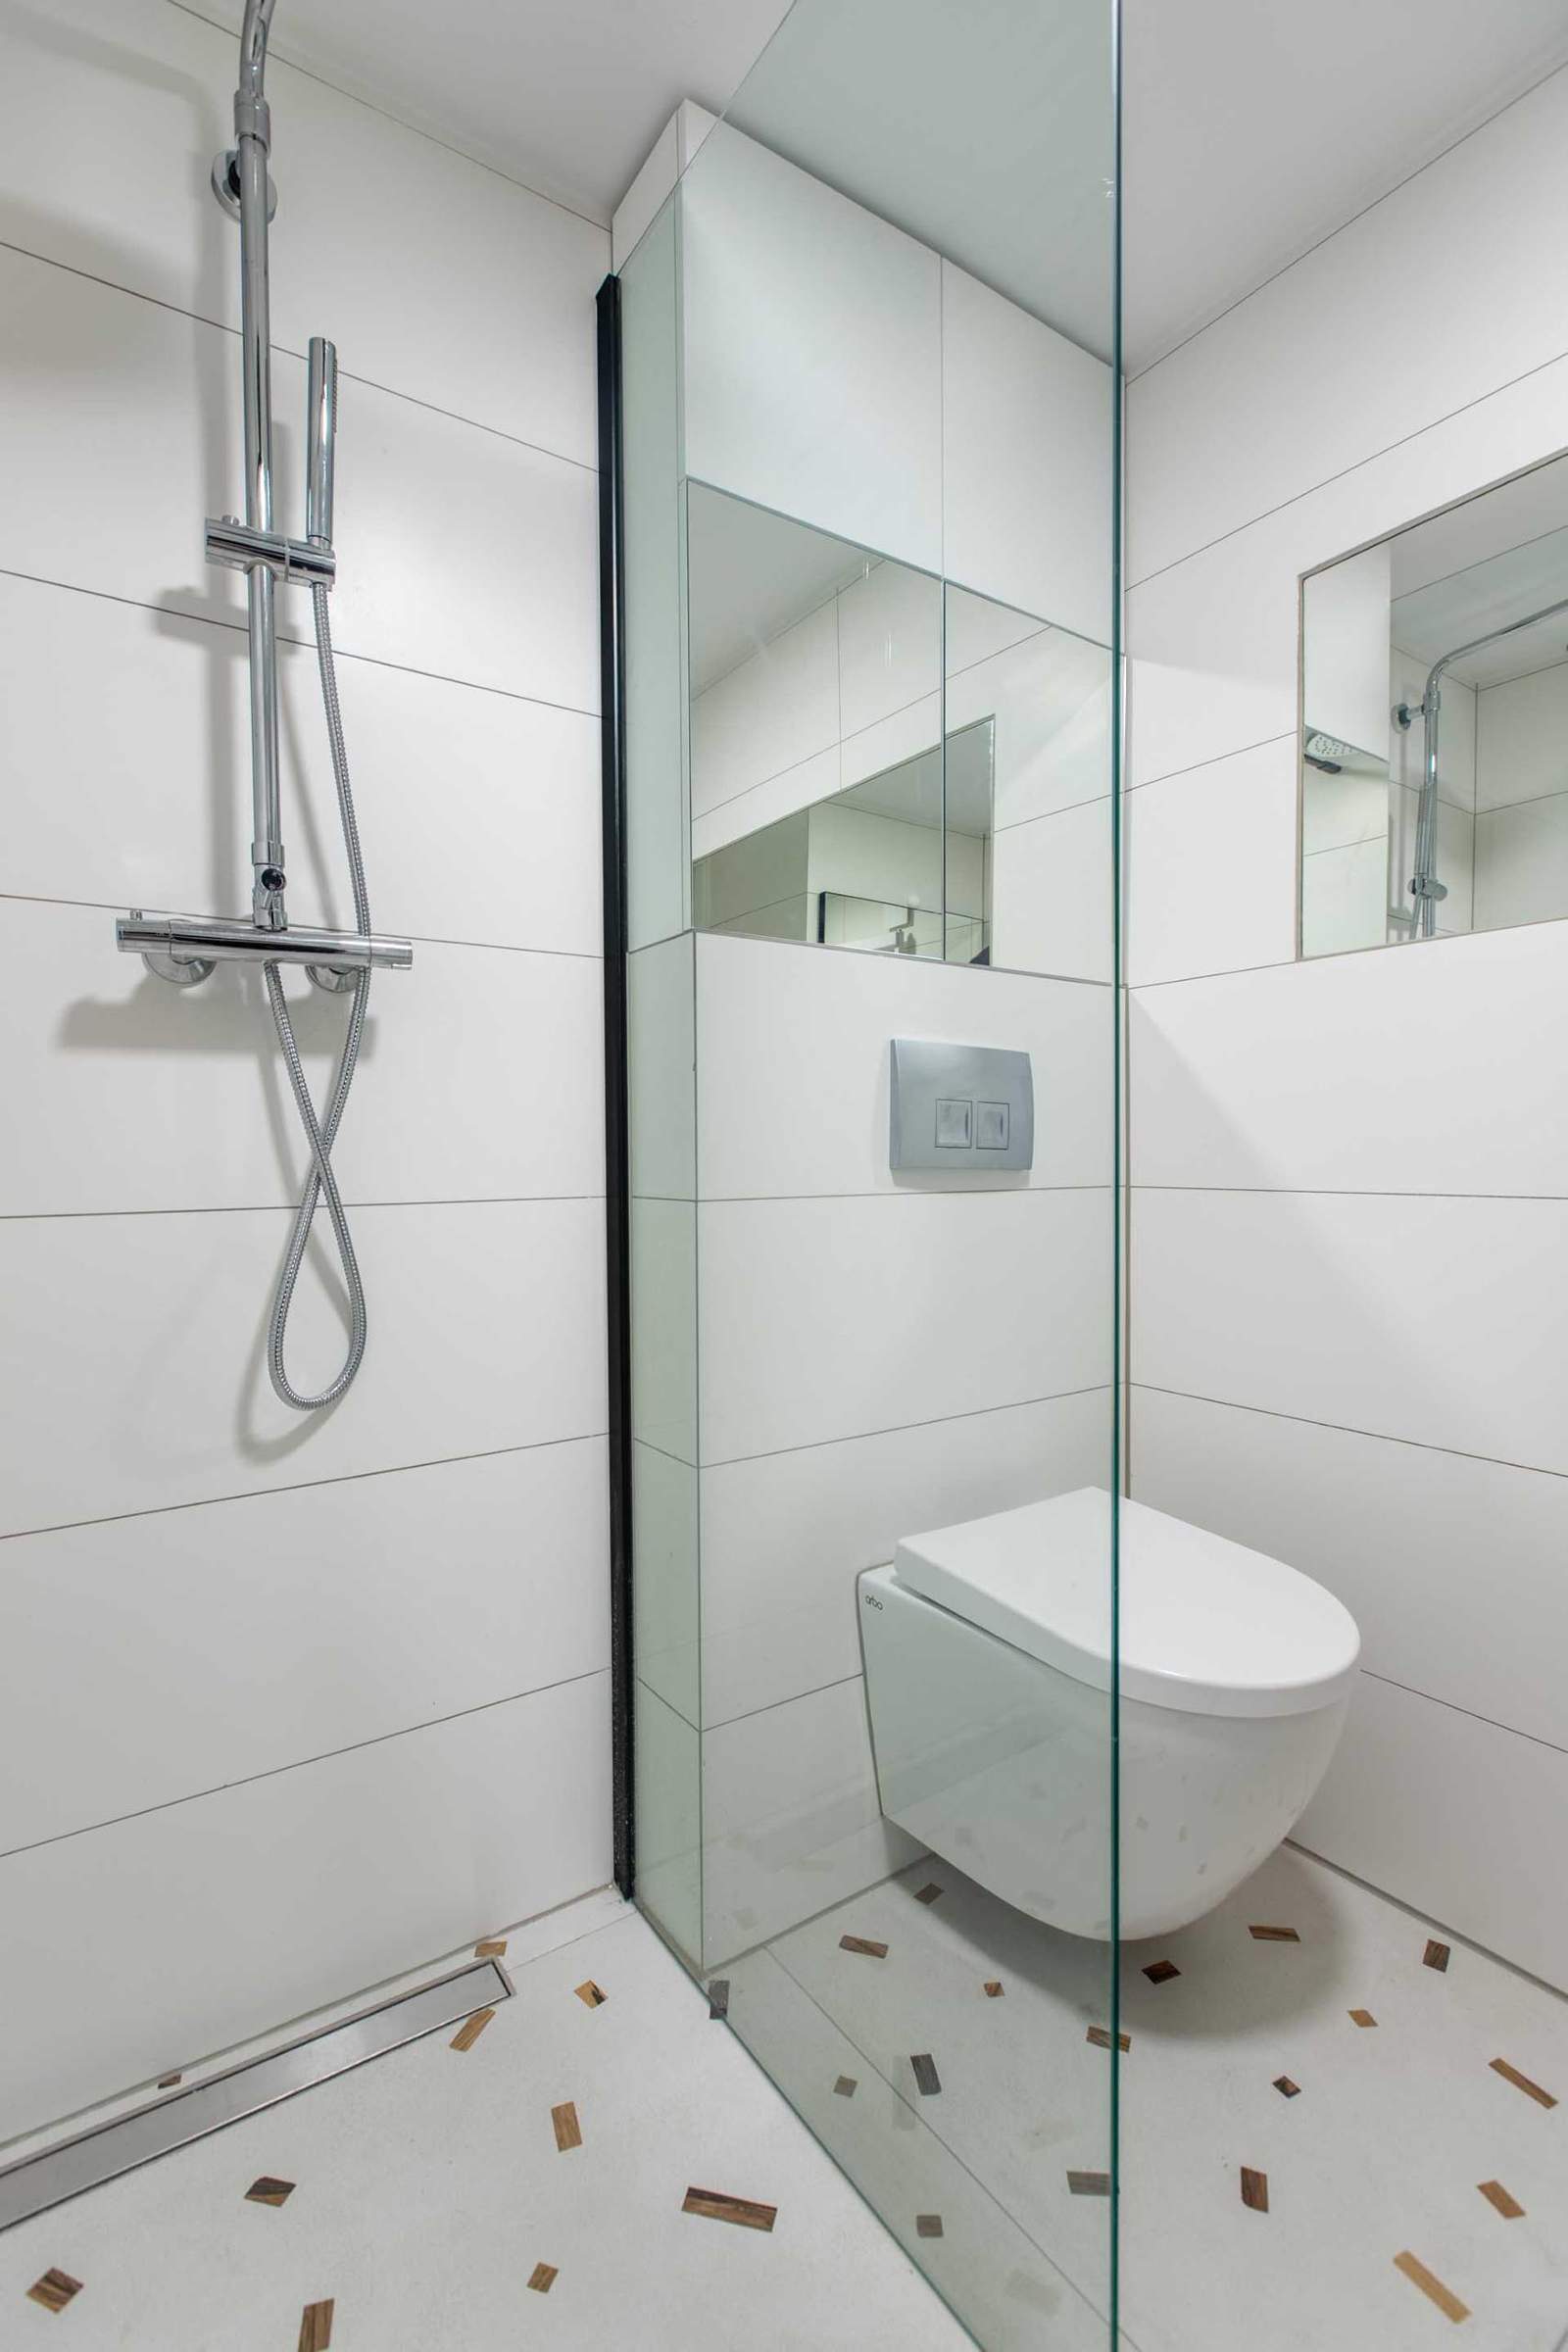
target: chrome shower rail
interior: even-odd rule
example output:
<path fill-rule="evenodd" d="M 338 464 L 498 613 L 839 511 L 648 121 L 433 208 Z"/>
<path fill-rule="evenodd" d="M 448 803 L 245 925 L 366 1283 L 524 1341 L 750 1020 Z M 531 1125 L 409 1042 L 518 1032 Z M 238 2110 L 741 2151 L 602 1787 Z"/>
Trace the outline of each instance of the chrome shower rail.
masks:
<path fill-rule="evenodd" d="M 1567 611 L 1567 597 L 1449 650 L 1430 668 L 1420 704 L 1396 704 L 1393 716 L 1401 729 L 1408 731 L 1418 713 L 1424 721 L 1423 769 L 1418 808 L 1413 870 L 1408 887 L 1415 906 L 1401 918 L 1411 925 L 1411 937 L 1431 938 L 1435 933 L 1437 906 L 1448 895 L 1436 871 L 1436 820 L 1438 796 L 1442 676 L 1455 662 Z"/>
<path fill-rule="evenodd" d="M 309 349 L 306 529 L 302 539 L 279 532 L 274 523 L 268 237 L 276 196 L 269 175 L 270 118 L 263 84 L 274 0 L 247 0 L 233 108 L 235 146 L 215 159 L 211 185 L 221 206 L 239 222 L 245 485 L 244 515 L 206 519 L 206 561 L 246 573 L 252 809 L 251 919 L 130 911 L 116 923 L 119 950 L 139 955 L 155 976 L 185 989 L 207 980 L 221 962 L 261 966 L 279 1046 L 310 1152 L 310 1166 L 274 1296 L 268 1345 L 269 1378 L 282 1402 L 306 1412 L 335 1403 L 355 1379 L 367 1345 L 367 1308 L 349 1225 L 332 1169 L 331 1152 L 355 1074 L 372 969 L 408 969 L 414 960 L 411 943 L 373 934 L 338 699 L 328 611 L 337 571 L 332 526 L 337 410 L 337 356 L 330 342 L 313 337 Z M 280 584 L 310 589 L 328 741 L 354 903 L 355 930 L 288 924 L 279 794 L 275 593 Z M 338 1249 L 351 1314 L 347 1352 L 335 1379 L 313 1395 L 296 1388 L 283 1363 L 288 1315 L 318 1204 L 324 1200 Z M 318 1115 L 307 1085 L 281 977 L 283 964 L 302 966 L 316 986 L 351 999 L 346 1032 L 326 1110 Z"/>

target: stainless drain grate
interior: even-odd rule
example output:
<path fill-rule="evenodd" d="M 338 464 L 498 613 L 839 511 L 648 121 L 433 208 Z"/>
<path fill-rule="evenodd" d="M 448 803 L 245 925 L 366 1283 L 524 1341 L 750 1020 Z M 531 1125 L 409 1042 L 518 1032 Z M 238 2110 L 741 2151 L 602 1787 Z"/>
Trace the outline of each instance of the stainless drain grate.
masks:
<path fill-rule="evenodd" d="M 488 1958 L 290 2043 L 21 2160 L 0 2172 L 0 2231 L 223 2128 L 510 1997 L 513 1988 L 504 1969 Z"/>

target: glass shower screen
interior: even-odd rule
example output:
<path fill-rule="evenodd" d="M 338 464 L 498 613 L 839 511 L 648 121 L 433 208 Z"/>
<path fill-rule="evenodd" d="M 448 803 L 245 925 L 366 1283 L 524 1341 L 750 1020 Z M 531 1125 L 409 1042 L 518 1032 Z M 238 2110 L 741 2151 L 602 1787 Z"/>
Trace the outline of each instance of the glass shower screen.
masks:
<path fill-rule="evenodd" d="M 981 2345 L 1101 2347 L 1113 2341 L 1117 2007 L 1113 1756 L 1116 1316 L 1114 133 L 1111 11 L 1100 1 L 799 0 L 720 122 L 684 107 L 671 141 L 685 169 L 618 268 L 621 285 L 635 1693 L 636 1895 L 716 2007 Z M 890 1152 L 895 1043 L 940 1048 L 933 1090 L 901 1094 L 903 1164 Z"/>

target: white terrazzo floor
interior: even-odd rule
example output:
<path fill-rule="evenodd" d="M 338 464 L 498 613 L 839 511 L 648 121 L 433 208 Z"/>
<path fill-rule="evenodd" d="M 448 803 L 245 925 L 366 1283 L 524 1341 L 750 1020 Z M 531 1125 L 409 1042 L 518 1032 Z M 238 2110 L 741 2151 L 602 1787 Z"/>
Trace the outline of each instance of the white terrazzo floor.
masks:
<path fill-rule="evenodd" d="M 600 1896 L 511 1938 L 515 1992 L 466 2052 L 443 2032 L 281 2104 L 0 2235 L 0 2346 L 62 2352 L 954 2352 L 969 2340 L 639 1916 Z M 682 2211 L 691 2186 L 778 2208 L 770 2232 Z M 51 2269 L 80 2286 L 52 2312 L 28 2291 Z M 575 2106 L 582 2144 L 559 2150 L 551 2110 Z M 259 2176 L 294 2183 L 280 2207 L 246 2200 Z M 591 2008 L 573 1989 L 590 1980 L 607 1997 Z M 540 2264 L 557 2273 L 545 2292 L 528 2283 Z M 330 2334 L 306 2311 L 330 2301 Z"/>
<path fill-rule="evenodd" d="M 1452 1937 L 1443 1968 L 1425 1960 L 1437 1928 L 1288 1846 L 1212 1915 L 1171 1937 L 1123 1950 L 1120 2190 L 1122 2331 L 1135 2352 L 1426 2352 L 1450 2340 L 1479 2352 L 1559 2352 L 1568 2330 L 1568 2001 Z M 1108 2018 L 1105 1951 L 1035 1924 L 930 1857 L 731 1965 L 730 2018 L 864 2192 L 912 2247 L 915 2211 L 942 2210 L 944 2234 L 918 2256 L 990 2352 L 1104 2346 L 1108 2202 L 1073 2190 L 1067 2175 L 1106 2168 L 1109 2053 L 1087 2037 Z M 941 2089 L 922 2093 L 910 2057 L 930 2055 Z M 885 1959 L 844 1949 L 845 1934 L 888 1946 Z M 1492 2066 L 1498 2057 L 1545 2095 L 1546 2104 Z M 1252 1925 L 1294 1931 L 1294 1938 L 1253 1937 Z M 1396 2264 L 1413 2256 L 1432 2288 Z"/>

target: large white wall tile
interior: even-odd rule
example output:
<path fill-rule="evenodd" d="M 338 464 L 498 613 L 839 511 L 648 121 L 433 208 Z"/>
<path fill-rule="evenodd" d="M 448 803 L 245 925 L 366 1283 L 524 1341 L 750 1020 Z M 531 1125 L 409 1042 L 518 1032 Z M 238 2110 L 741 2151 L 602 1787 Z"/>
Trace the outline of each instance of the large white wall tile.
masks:
<path fill-rule="evenodd" d="M 1111 1332 L 1107 1309 L 1111 1217 L 1108 1190 L 712 1201 L 699 1209 L 701 1266 L 702 1461 L 707 1464 L 1099 1387 L 1107 1379 Z"/>
<path fill-rule="evenodd" d="M 702 1471 L 703 1720 L 713 1725 L 860 1673 L 860 1649 L 854 1581 L 859 1570 L 889 1561 L 901 1536 L 992 1513 L 1084 1485 L 1109 1486 L 1111 1476 L 1109 1390 L 1102 1389 L 1032 1404 L 970 1413 L 943 1422 L 718 1465 Z"/>
<path fill-rule="evenodd" d="M 1484 812 L 1475 819 L 1475 919 L 1481 925 L 1549 923 L 1568 916 L 1568 791 L 1539 800 Z"/>
<path fill-rule="evenodd" d="M 1127 977 L 1131 985 L 1291 960 L 1296 948 L 1297 763 L 1294 738 L 1268 744 L 1129 793 L 1124 800 L 1128 925 Z"/>
<path fill-rule="evenodd" d="M 947 724 L 950 735 L 984 718 L 993 721 L 994 822 L 1000 829 L 1108 794 L 1111 782 L 1109 722 L 1110 657 L 1104 648 L 1058 629 L 1044 628 L 957 590 L 950 590 L 947 605 Z M 989 615 L 1004 625 L 1022 621 L 1027 634 L 994 653 L 969 660 L 966 640 L 984 628 Z"/>
<path fill-rule="evenodd" d="M 231 511 L 238 492 L 239 350 L 237 337 L 42 262 L 0 250 L 0 295 L 29 365 L 0 377 L 0 496 L 6 505 L 8 568 L 197 615 L 239 617 L 243 598 L 237 577 L 202 562 L 202 516 Z M 344 651 L 588 711 L 598 705 L 596 477 L 580 466 L 465 424 L 367 384 L 345 385 L 340 410 L 333 625 Z M 274 368 L 278 516 L 298 512 L 300 437 L 286 419 L 303 409 L 305 363 L 279 355 Z M 285 598 L 281 624 L 292 637 L 309 635 L 308 603 Z M 74 482 L 71 500 L 56 497 L 59 480 Z"/>
<path fill-rule="evenodd" d="M 1568 1479 L 1253 1410 L 1139 1388 L 1132 1393 L 1130 1452 L 1134 1492 L 1140 1499 L 1291 1564 L 1334 1592 L 1357 1619 L 1365 1668 L 1427 1695 L 1568 1749 L 1560 1662 L 1568 1647 Z"/>
<path fill-rule="evenodd" d="M 1568 663 L 1560 663 L 1469 696 L 1475 714 L 1476 808 L 1482 811 L 1568 791 Z M 1443 713 L 1446 726 L 1449 689 L 1445 682 Z"/>
<path fill-rule="evenodd" d="M 1568 1754 L 1370 1676 L 1362 1677 L 1329 1775 L 1294 1833 L 1297 1842 L 1566 1991 L 1563 1952 L 1568 1931 L 1568 1900 L 1562 1872 L 1553 1866 L 1568 1806 Z"/>
<path fill-rule="evenodd" d="M 1115 890 L 1110 799 L 1103 797 L 999 830 L 992 839 L 992 966 L 1109 984 L 1115 973 Z"/>
<path fill-rule="evenodd" d="M 1111 1171 L 1111 997 L 1106 987 L 922 960 L 791 950 L 781 943 L 706 935 L 697 941 L 701 1190 L 706 1198 L 1012 1188 L 1108 1183 Z M 982 1178 L 934 1171 L 897 1180 L 889 1169 L 889 1048 L 899 1036 L 1022 1049 L 1031 1054 L 1036 1098 L 1036 1156 L 1031 1175 Z"/>
<path fill-rule="evenodd" d="M 1568 926 L 1549 925 L 1489 934 L 1139 991 L 1130 1007 L 1132 1174 L 1139 1185 L 1301 1188 L 1343 1192 L 1568 1195 L 1568 1092 L 1558 1074 L 1558 1010 L 1568 979 Z"/>
<path fill-rule="evenodd" d="M 4 883 L 20 895 L 200 912 L 236 912 L 249 903 L 249 784 L 244 635 L 236 629 L 0 574 L 0 678 L 10 761 L 37 787 L 13 794 Z M 600 724 L 594 716 L 350 658 L 339 658 L 338 676 L 375 924 L 391 934 L 600 954 Z M 294 920 L 353 922 L 313 651 L 288 641 L 280 647 L 283 824 Z"/>
<path fill-rule="evenodd" d="M 686 174 L 680 197 L 685 325 L 685 470 L 692 476 L 934 572 L 942 560 L 942 380 L 941 266 L 935 253 L 722 122 Z"/>
<path fill-rule="evenodd" d="M 1128 396 L 1130 576 L 1134 581 L 1485 396 L 1561 352 L 1559 321 L 1568 292 L 1568 259 L 1549 227 L 1568 196 L 1568 73 L 1559 73 L 1489 122 L 1134 382 Z M 1391 288 L 1437 282 L 1465 286 L 1464 305 L 1435 335 L 1389 335 Z M 1337 352 L 1377 352 L 1373 368 L 1324 365 L 1324 319 L 1333 319 Z"/>
<path fill-rule="evenodd" d="M 710 1969 L 893 1873 L 919 1855 L 919 1845 L 881 1815 L 861 1681 L 855 1679 L 716 1728 L 702 1742 L 704 1967 Z"/>
<path fill-rule="evenodd" d="M 697 1460 L 698 1403 L 698 1223 L 696 1206 L 690 1200 L 653 1197 L 633 1197 L 630 1220 L 630 1280 L 635 1311 L 631 1314 L 630 1372 L 633 1432 L 638 1441 L 690 1464 Z"/>
<path fill-rule="evenodd" d="M 1105 643 L 1111 636 L 1111 446 L 1114 384 L 1107 366 L 949 262 L 942 263 L 944 570 L 964 586 Z"/>
<path fill-rule="evenodd" d="M 262 975 L 223 965 L 196 990 L 173 989 L 114 949 L 111 919 L 101 908 L 0 899 L 0 999 L 10 1009 L 0 1060 L 11 1097 L 29 1105 L 0 1165 L 0 1216 L 150 1209 L 254 1207 L 297 1198 L 309 1163 L 280 1066 Z M 595 958 L 421 943 L 412 971 L 374 979 L 355 1085 L 332 1158 L 349 1202 L 599 1195 L 604 1191 L 603 1123 L 591 1082 L 602 1036 L 601 964 Z M 297 970 L 286 986 L 295 1033 L 316 1099 L 325 1100 L 347 1027 L 348 1002 L 314 989 Z M 508 1040 L 506 1084 L 497 1084 L 497 1036 Z"/>
<path fill-rule="evenodd" d="M 1131 1371 L 1143 1384 L 1558 1472 L 1568 1472 L 1568 1364 L 1560 1341 L 1568 1314 L 1568 1200 L 1143 1190 L 1134 1195 L 1131 1245 L 1137 1294 Z"/>
<path fill-rule="evenodd" d="M 714 809 L 836 745 L 840 736 L 838 640 L 835 600 L 831 597 L 696 698 L 691 710 L 691 797 L 694 819 Z"/>
<path fill-rule="evenodd" d="M 693 934 L 685 933 L 634 952 L 627 960 L 627 1039 L 626 1067 L 630 1184 L 636 1196 L 689 1200 L 696 1196 L 696 1022 Z"/>
<path fill-rule="evenodd" d="M 609 1676 L 595 1676 L 30 1850 L 6 1860 L 0 1947 L 0 2135 L 7 2136 L 423 1964 L 507 1921 L 540 1912 L 603 1882 L 609 1871 Z M 563 1803 L 563 1758 L 582 1801 Z"/>
<path fill-rule="evenodd" d="M 604 1230 L 602 1202 L 568 1200 L 358 1208 L 352 1222 L 370 1304 L 370 1345 L 355 1387 L 331 1413 L 302 1417 L 274 1400 L 262 1362 L 265 1323 L 288 1222 L 286 1211 L 0 1220 L 0 1289 L 6 1298 L 0 1474 L 7 1533 L 603 1431 L 606 1413 L 603 1328 Z M 304 1384 L 335 1371 L 342 1354 L 342 1319 L 313 1267 L 300 1279 L 291 1330 L 290 1366 Z"/>
<path fill-rule="evenodd" d="M 610 263 L 605 230 L 274 58 L 268 69 L 279 204 L 271 234 L 272 331 L 278 344 L 301 354 L 313 332 L 337 341 L 342 369 L 591 466 L 595 461 L 594 288 Z M 238 233 L 207 187 L 213 153 L 229 144 L 237 51 L 233 35 L 161 0 L 59 0 L 46 12 L 15 8 L 0 25 L 0 236 L 10 243 L 212 319 L 238 326 Z M 81 169 L 81 157 L 114 148 L 122 167 L 111 174 Z"/>
<path fill-rule="evenodd" d="M 898 564 L 881 563 L 837 595 L 839 676 L 839 732 L 849 738 L 913 704 L 924 704 L 941 690 L 942 677 L 943 591 L 940 580 Z M 938 729 L 925 738 L 934 743 Z"/>
<path fill-rule="evenodd" d="M 602 1669 L 608 1665 L 607 1489 L 604 1442 L 595 1438 L 54 1531 L 0 1544 L 0 1602 L 9 1632 L 0 1654 L 0 1852 L 29 1845 Z"/>

